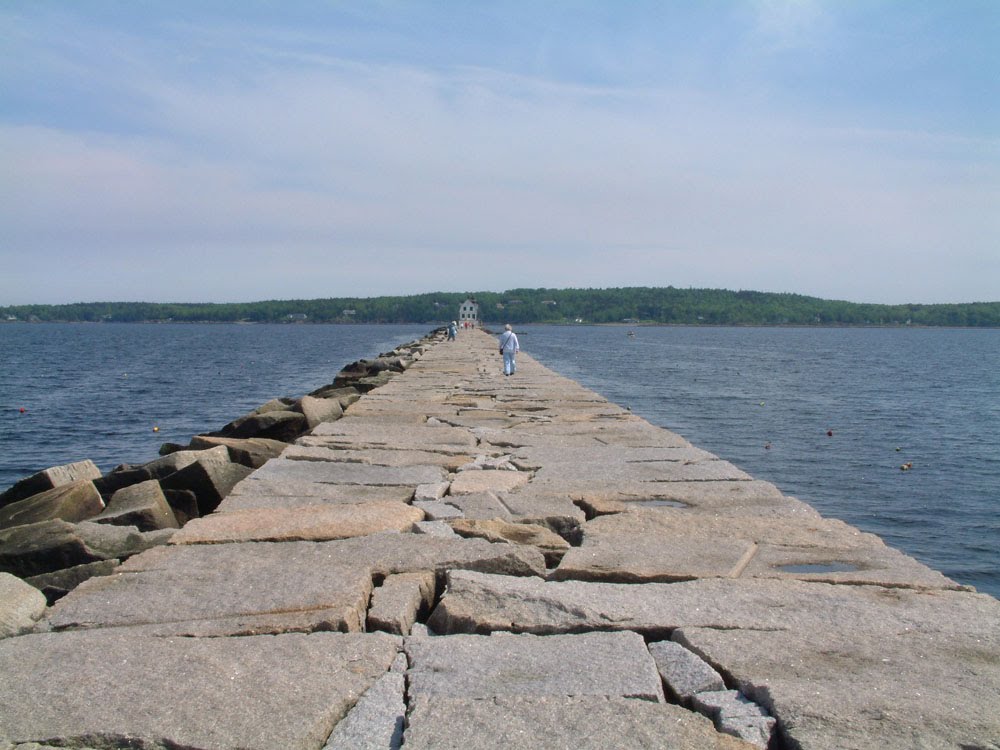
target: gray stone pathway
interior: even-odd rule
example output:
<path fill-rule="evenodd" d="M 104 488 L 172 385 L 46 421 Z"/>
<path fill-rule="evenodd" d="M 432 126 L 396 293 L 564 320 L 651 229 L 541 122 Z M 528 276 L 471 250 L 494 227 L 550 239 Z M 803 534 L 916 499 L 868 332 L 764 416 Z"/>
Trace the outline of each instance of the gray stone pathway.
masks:
<path fill-rule="evenodd" d="M 356 399 L 302 399 L 311 431 L 277 455 L 274 444 L 209 514 L 185 523 L 167 545 L 148 549 L 86 581 L 47 609 L 39 592 L 11 575 L 1 574 L 0 685 L 0 749 L 84 748 L 317 750 L 618 748 L 824 750 L 1000 750 L 1000 601 L 967 589 L 859 530 L 830 518 L 668 431 L 662 430 L 520 354 L 517 375 L 505 379 L 492 336 L 463 330 L 454 343 L 435 335 L 420 344 L 413 364 L 378 374 L 384 384 Z M 88 481 L 86 472 L 57 481 Z"/>

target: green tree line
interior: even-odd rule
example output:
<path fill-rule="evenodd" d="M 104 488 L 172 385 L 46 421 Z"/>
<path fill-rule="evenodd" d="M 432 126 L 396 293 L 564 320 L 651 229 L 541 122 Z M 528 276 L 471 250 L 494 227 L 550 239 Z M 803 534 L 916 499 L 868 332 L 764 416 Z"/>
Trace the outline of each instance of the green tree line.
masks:
<path fill-rule="evenodd" d="M 56 305 L 24 305 L 0 307 L 0 321 L 131 322 L 380 323 L 439 323 L 456 318 L 459 304 L 469 296 L 479 301 L 481 318 L 487 323 L 681 324 L 685 325 L 908 326 L 1000 327 L 1000 302 L 886 305 L 829 300 L 795 294 L 670 287 L 629 287 L 601 289 L 514 289 L 501 292 L 444 293 L 363 298 L 334 298 L 303 300 L 275 300 L 241 303 L 179 303 L 99 302 Z"/>

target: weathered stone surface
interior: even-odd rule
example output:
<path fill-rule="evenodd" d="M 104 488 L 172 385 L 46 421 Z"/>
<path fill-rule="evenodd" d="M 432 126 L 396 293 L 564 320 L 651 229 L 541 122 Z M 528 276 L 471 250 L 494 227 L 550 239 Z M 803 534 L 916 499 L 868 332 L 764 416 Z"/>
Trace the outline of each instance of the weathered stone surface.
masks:
<path fill-rule="evenodd" d="M 379 448 L 368 448 L 359 450 L 344 446 L 331 447 L 327 443 L 327 438 L 307 435 L 298 439 L 294 445 L 288 448 L 284 454 L 284 458 L 306 460 L 322 460 L 385 466 L 439 466 L 448 471 L 454 471 L 468 461 L 469 457 L 463 453 L 450 450 L 437 451 L 423 450 L 414 447 L 405 449 Z"/>
<path fill-rule="evenodd" d="M 414 501 L 437 501 L 444 497 L 449 487 L 449 482 L 445 481 L 440 483 L 422 484 L 417 486 L 414 492 Z"/>
<path fill-rule="evenodd" d="M 458 519 L 450 522 L 452 527 L 460 536 L 484 538 L 492 542 L 506 542 L 533 546 L 539 549 L 545 557 L 547 566 L 555 566 L 569 548 L 569 542 L 541 525 L 512 523 L 498 519 L 487 520 L 473 519 Z"/>
<path fill-rule="evenodd" d="M 73 522 L 93 517 L 105 508 L 104 502 L 92 481 L 87 478 L 56 487 L 0 508 L 0 529 L 7 528 L 57 519 Z"/>
<path fill-rule="evenodd" d="M 446 539 L 414 534 L 382 533 L 365 537 L 326 542 L 298 542 L 203 545 L 174 545 L 153 549 L 126 562 L 114 576 L 87 581 L 52 608 L 49 620 L 57 628 L 157 624 L 156 632 L 198 635 L 222 635 L 326 629 L 358 630 L 364 622 L 373 577 L 431 569 L 442 578 L 446 570 L 461 568 L 488 571 L 504 575 L 538 575 L 544 572 L 544 561 L 538 550 L 510 545 L 492 545 L 482 540 Z M 149 600 L 148 591 L 159 591 L 154 601 Z M 254 581 L 252 588 L 241 585 L 244 581 Z"/>
<path fill-rule="evenodd" d="M 994 626 L 1000 616 L 1000 602 L 990 597 L 961 591 L 892 589 L 771 579 L 707 579 L 670 584 L 631 585 L 573 582 L 545 582 L 530 578 L 515 579 L 457 571 L 450 573 L 448 589 L 427 624 L 437 633 L 502 630 L 543 633 L 622 628 L 662 637 L 675 630 L 674 639 L 735 679 L 741 692 L 765 707 L 801 747 L 880 747 L 947 746 L 946 738 L 964 737 L 972 747 L 1000 734 L 1000 665 L 994 655 L 1000 651 L 1000 632 Z M 944 679 L 959 662 L 975 672 L 974 681 Z"/>
<path fill-rule="evenodd" d="M 629 632 L 547 636 L 501 634 L 492 636 L 459 635 L 436 638 L 406 639 L 405 648 L 410 660 L 410 668 L 407 674 L 411 699 L 432 695 L 467 698 L 493 698 L 499 696 L 598 696 L 636 698 L 657 702 L 665 701 L 659 676 L 641 636 Z"/>
<path fill-rule="evenodd" d="M 158 548 L 124 563 L 114 575 L 90 579 L 59 601 L 49 612 L 47 620 L 54 629 L 145 625 L 155 633 L 182 635 L 237 635 L 325 630 L 362 631 L 372 586 L 372 571 L 362 562 L 334 561 L 322 544 L 303 542 L 212 545 L 182 545 Z"/>
<path fill-rule="evenodd" d="M 398 750 L 402 744 L 406 715 L 405 692 L 405 679 L 402 673 L 389 672 L 381 676 L 364 694 L 343 720 L 338 723 L 322 750 Z"/>
<path fill-rule="evenodd" d="M 157 545 L 165 543 L 166 539 L 153 533 L 145 534 L 132 527 L 117 527 L 87 522 L 73 524 L 60 520 L 52 520 L 0 531 L 0 570 L 22 577 L 28 577 L 101 560 L 125 558 Z"/>
<path fill-rule="evenodd" d="M 920 593 L 873 588 L 826 586 L 833 591 L 813 602 L 796 602 L 789 627 L 767 631 L 734 630 L 723 636 L 719 631 L 684 627 L 674 637 L 712 662 L 723 665 L 744 694 L 766 707 L 779 720 L 790 745 L 804 747 L 874 747 L 902 750 L 917 747 L 988 747 L 1000 734 L 1000 669 L 995 656 L 1000 645 L 1000 634 L 991 626 L 1000 603 L 986 596 L 957 592 Z M 956 664 L 963 664 L 968 679 L 951 679 Z"/>
<path fill-rule="evenodd" d="M 563 445 L 546 443 L 522 447 L 511 453 L 510 460 L 521 471 L 569 471 L 576 470 L 592 477 L 599 475 L 600 471 L 610 466 L 633 468 L 632 479 L 645 474 L 660 476 L 655 467 L 662 463 L 696 463 L 702 461 L 718 461 L 718 456 L 686 443 L 674 446 L 626 447 L 615 444 Z"/>
<path fill-rule="evenodd" d="M 418 697 L 409 718 L 404 740 L 407 750 L 549 750 L 559 748 L 578 750 L 606 750 L 610 748 L 662 748 L 672 750 L 750 750 L 751 746 L 733 737 L 719 734 L 708 719 L 676 706 L 634 699 L 598 696 L 501 696 L 483 699 L 432 695 Z"/>
<path fill-rule="evenodd" d="M 435 591 L 435 576 L 432 570 L 398 574 L 388 576 L 380 587 L 374 590 L 367 618 L 367 631 L 379 630 L 400 635 L 408 635 L 419 614 L 428 610 L 433 602 Z"/>
<path fill-rule="evenodd" d="M 397 652 L 397 639 L 384 634 L 320 633 L 238 638 L 161 638 L 126 629 L 104 631 L 28 635 L 0 641 L 0 673 L 18 690 L 5 690 L 0 698 L 0 742 L 18 743 L 43 739 L 57 745 L 105 747 L 245 748 L 249 750 L 316 750 L 357 700 L 388 669 Z"/>
<path fill-rule="evenodd" d="M 511 492 L 527 484 L 530 479 L 530 474 L 524 472 L 504 471 L 468 471 L 458 474 L 452 482 L 449 491 L 449 495 L 459 495 L 489 492 Z"/>
<path fill-rule="evenodd" d="M 442 501 L 424 501 L 414 500 L 413 505 L 424 513 L 427 519 L 431 521 L 446 521 L 463 517 L 462 511 L 453 505 Z"/>
<path fill-rule="evenodd" d="M 730 690 L 700 692 L 692 697 L 692 704 L 695 709 L 712 719 L 719 731 L 741 738 L 761 748 L 767 748 L 770 744 L 776 721 L 763 708 L 744 697 L 738 691 Z"/>
<path fill-rule="evenodd" d="M 657 507 L 598 517 L 584 525 L 582 545 L 569 551 L 553 576 L 558 580 L 572 579 L 617 582 L 659 582 L 685 580 L 707 576 L 800 578 L 842 583 L 868 583 L 896 586 L 960 588 L 953 581 L 891 548 L 874 535 L 863 533 L 838 520 L 818 519 L 804 525 L 799 519 L 745 517 L 736 522 L 729 518 L 688 512 L 669 507 Z M 851 570 L 826 573 L 821 566 L 816 572 L 784 572 L 781 566 L 808 564 L 825 565 L 830 563 L 847 566 Z"/>
<path fill-rule="evenodd" d="M 152 531 L 160 529 L 181 527 L 173 511 L 168 503 L 158 482 L 153 479 L 120 489 L 113 495 L 106 508 L 92 519 L 96 523 L 105 523 L 121 526 L 134 526 L 141 531 Z"/>
<path fill-rule="evenodd" d="M 423 521 L 414 524 L 414 533 L 450 538 L 459 538 L 458 536 L 447 522 L 441 521 Z"/>
<path fill-rule="evenodd" d="M 720 674 L 703 660 L 691 651 L 672 641 L 657 641 L 649 644 L 649 650 L 664 682 L 673 694 L 681 701 L 688 701 L 694 695 L 701 692 L 726 690 L 724 681 Z"/>
<path fill-rule="evenodd" d="M 203 516 L 214 511 L 222 500 L 238 482 L 247 477 L 254 470 L 239 464 L 228 463 L 228 458 L 225 463 L 197 461 L 159 481 L 163 490 L 190 490 L 196 494 L 199 514 Z M 225 447 L 219 446 L 224 451 Z"/>
<path fill-rule="evenodd" d="M 691 511 L 732 517 L 755 516 L 761 517 L 780 516 L 796 517 L 805 522 L 822 517 L 813 508 L 800 501 L 782 494 L 773 484 L 757 480 L 749 481 L 717 481 L 660 483 L 655 485 L 647 483 L 628 482 L 612 485 L 596 483 L 587 489 L 573 489 L 570 493 L 573 500 L 588 513 L 588 517 L 617 513 L 659 505 L 675 505 Z"/>
<path fill-rule="evenodd" d="M 446 472 L 438 466 L 404 466 L 400 467 L 369 465 L 355 463 L 320 461 L 291 460 L 286 458 L 278 458 L 270 461 L 256 472 L 255 479 L 260 480 L 280 480 L 285 478 L 330 484 L 399 485 L 406 485 L 414 487 L 420 484 L 434 483 L 442 481 L 446 478 Z"/>
<path fill-rule="evenodd" d="M 536 549 L 519 545 L 493 544 L 480 539 L 442 538 L 436 536 L 417 534 L 382 533 L 369 536 L 324 543 L 330 555 L 354 564 L 370 566 L 376 575 L 432 570 L 442 579 L 446 571 L 454 569 L 471 570 L 512 577 L 544 575 L 545 567 L 543 555 Z"/>
<path fill-rule="evenodd" d="M 604 445 L 644 448 L 655 447 L 689 447 L 690 443 L 679 435 L 654 427 L 641 418 L 631 415 L 618 421 L 592 421 L 530 422 L 512 429 L 480 428 L 474 430 L 475 434 L 489 445 L 501 449 L 507 449 L 533 446 L 590 447 Z"/>
<path fill-rule="evenodd" d="M 35 587 L 10 574 L 0 572 L 0 640 L 19 635 L 30 630 L 44 613 L 47 604 L 45 596 Z"/>
<path fill-rule="evenodd" d="M 409 502 L 413 495 L 413 489 L 408 485 L 369 486 L 365 485 L 339 485 L 295 480 L 290 478 L 286 480 L 260 480 L 254 474 L 239 482 L 217 508 L 217 512 L 257 508 L 288 508 L 321 504 L 352 504 L 379 501 Z"/>
<path fill-rule="evenodd" d="M 538 490 L 530 484 L 516 492 L 510 493 L 502 493 L 499 498 L 515 520 L 531 523 L 541 523 L 566 538 L 580 537 L 581 529 L 586 519 L 585 513 L 565 494 L 551 494 Z"/>
<path fill-rule="evenodd" d="M 0 494 L 0 508 L 15 502 L 63 485 L 72 483 L 82 480 L 94 480 L 100 478 L 101 472 L 90 459 L 82 461 L 48 468 L 19 481 Z"/>
<path fill-rule="evenodd" d="M 339 419 L 343 414 L 343 408 L 337 398 L 319 398 L 307 395 L 302 397 L 298 405 L 306 420 L 307 429 L 312 429 L 321 423 Z"/>
<path fill-rule="evenodd" d="M 524 468 L 516 466 L 511 462 L 511 456 L 506 454 L 498 455 L 478 454 L 473 461 L 468 462 L 459 468 L 459 472 L 487 470 L 524 471 L 531 473 L 532 469 Z"/>
<path fill-rule="evenodd" d="M 44 594 L 49 606 L 85 581 L 95 576 L 110 575 L 118 567 L 119 563 L 118 559 L 109 559 L 84 564 L 52 572 L 26 578 L 25 581 L 39 590 Z"/>
<path fill-rule="evenodd" d="M 442 426 L 403 425 L 399 426 L 373 424 L 348 416 L 336 422 L 319 425 L 313 431 L 312 435 L 326 437 L 329 445 L 339 444 L 354 447 L 368 446 L 397 448 L 410 446 L 426 450 L 430 446 L 439 449 L 450 447 L 464 451 L 477 445 L 476 439 L 467 429 Z"/>
<path fill-rule="evenodd" d="M 723 688 L 715 691 L 703 691 L 694 696 L 692 700 L 692 706 L 700 712 L 716 721 L 722 718 L 738 716 L 764 716 L 768 713 L 757 704 L 749 700 L 735 690 L 727 690 Z"/>
<path fill-rule="evenodd" d="M 425 519 L 422 510 L 406 504 L 392 501 L 374 501 L 360 504 L 329 504 L 286 508 L 252 509 L 217 512 L 189 523 L 172 538 L 173 544 L 191 544 L 232 542 L 305 540 L 320 541 L 367 535 L 382 531 L 409 531 L 414 523 Z"/>
<path fill-rule="evenodd" d="M 490 492 L 447 496 L 446 501 L 460 510 L 465 518 L 487 520 L 491 519 L 512 520 L 513 516 L 498 496 Z"/>
<path fill-rule="evenodd" d="M 215 436 L 201 435 L 191 438 L 190 447 L 195 450 L 202 450 L 214 448 L 218 446 L 225 446 L 228 451 L 230 461 L 252 468 L 258 468 L 272 458 L 279 456 L 290 445 L 281 441 L 264 438 L 231 438 Z"/>

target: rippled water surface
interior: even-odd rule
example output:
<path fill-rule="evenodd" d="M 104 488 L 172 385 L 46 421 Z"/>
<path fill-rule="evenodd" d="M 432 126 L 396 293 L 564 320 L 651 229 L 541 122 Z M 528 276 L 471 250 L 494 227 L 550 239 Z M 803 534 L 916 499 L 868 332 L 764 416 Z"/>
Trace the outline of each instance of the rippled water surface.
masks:
<path fill-rule="evenodd" d="M 23 477 L 50 466 L 89 458 L 105 471 L 121 463 L 143 463 L 156 458 L 163 442 L 187 443 L 193 435 L 216 429 L 274 397 L 298 397 L 332 381 L 344 364 L 385 351 L 429 333 L 430 326 L 173 324 L 0 324 L 0 489 Z"/>
<path fill-rule="evenodd" d="M 1000 330 L 886 329 L 637 328 L 633 339 L 620 327 L 529 326 L 518 330 L 523 350 L 563 374 L 807 502 L 822 512 L 871 532 L 953 578 L 1000 597 Z M 431 326 L 0 324 L 0 488 L 45 467 L 91 457 L 104 471 L 120 463 L 142 463 L 156 457 L 161 442 L 186 442 L 197 433 L 213 430 L 275 396 L 299 396 L 329 382 L 348 361 L 371 356 L 426 334 Z"/>

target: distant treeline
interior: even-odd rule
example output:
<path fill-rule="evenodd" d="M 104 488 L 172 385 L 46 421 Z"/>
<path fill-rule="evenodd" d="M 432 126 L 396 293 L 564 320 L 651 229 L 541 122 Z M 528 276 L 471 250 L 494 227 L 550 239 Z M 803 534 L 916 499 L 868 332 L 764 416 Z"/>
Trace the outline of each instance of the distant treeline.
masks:
<path fill-rule="evenodd" d="M 887 305 L 835 301 L 793 294 L 703 289 L 631 287 L 607 289 L 516 289 L 503 292 L 439 293 L 392 297 L 279 300 L 244 303 L 152 303 L 114 302 L 0 307 L 0 321 L 135 322 L 376 323 L 438 323 L 457 318 L 458 305 L 469 296 L 480 303 L 480 317 L 487 323 L 602 323 L 720 325 L 925 326 L 1000 327 L 1000 302 Z"/>

